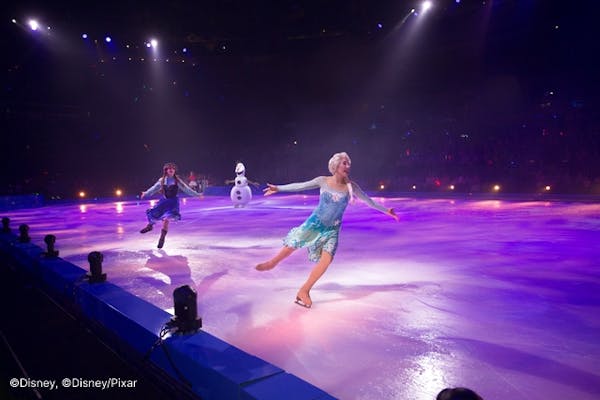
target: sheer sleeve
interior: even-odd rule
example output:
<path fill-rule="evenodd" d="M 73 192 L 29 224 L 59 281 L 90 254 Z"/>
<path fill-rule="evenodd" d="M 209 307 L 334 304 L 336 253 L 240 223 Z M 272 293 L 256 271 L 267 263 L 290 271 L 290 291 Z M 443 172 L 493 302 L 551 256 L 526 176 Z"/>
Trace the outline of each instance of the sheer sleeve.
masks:
<path fill-rule="evenodd" d="M 161 178 L 159 178 L 155 184 L 149 188 L 144 192 L 146 197 L 151 196 L 159 192 L 161 188 Z"/>
<path fill-rule="evenodd" d="M 363 201 L 370 207 L 380 211 L 384 213 L 388 213 L 388 208 L 387 208 L 380 204 L 373 201 L 367 194 L 363 192 L 359 185 L 354 182 L 352 182 L 352 186 L 354 193 L 357 197 Z"/>
<path fill-rule="evenodd" d="M 292 183 L 284 185 L 276 185 L 278 191 L 283 192 L 291 192 L 302 191 L 319 188 L 321 187 L 324 181 L 324 177 L 320 176 L 313 179 L 309 181 L 298 183 Z"/>
<path fill-rule="evenodd" d="M 197 197 L 201 196 L 201 193 L 195 191 L 179 178 L 177 178 L 177 180 L 178 188 L 184 192 L 186 194 L 193 197 Z"/>

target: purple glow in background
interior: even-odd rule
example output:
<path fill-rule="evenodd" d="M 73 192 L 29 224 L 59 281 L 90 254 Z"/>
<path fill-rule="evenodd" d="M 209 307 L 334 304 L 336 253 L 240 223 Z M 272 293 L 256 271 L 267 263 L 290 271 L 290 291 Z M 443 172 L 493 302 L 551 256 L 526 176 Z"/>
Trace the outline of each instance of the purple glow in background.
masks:
<path fill-rule="evenodd" d="M 254 265 L 271 257 L 281 247 L 283 235 L 306 218 L 319 200 L 314 196 L 293 195 L 255 198 L 245 209 L 234 209 L 226 197 L 182 200 L 182 221 L 172 224 L 163 252 L 155 249 L 159 228 L 142 236 L 137 231 L 146 224 L 144 212 L 150 202 L 78 203 L 9 212 L 13 226 L 29 223 L 32 241 L 43 247 L 43 237 L 50 233 L 57 236 L 56 246 L 63 258 L 87 269 L 87 253 L 101 250 L 109 281 L 172 313 L 172 290 L 187 283 L 197 290 L 199 311 L 206 331 L 288 371 L 342 399 L 434 399 L 437 392 L 447 386 L 469 386 L 487 399 L 539 400 L 558 399 L 590 400 L 600 398 L 600 274 L 597 263 L 600 258 L 600 203 L 583 203 L 393 198 L 380 200 L 387 206 L 396 208 L 400 223 L 359 203 L 348 207 L 340 236 L 340 247 L 333 263 L 311 293 L 315 305 L 309 311 L 293 304 L 294 295 L 311 269 L 303 248 L 270 272 L 255 272 Z"/>

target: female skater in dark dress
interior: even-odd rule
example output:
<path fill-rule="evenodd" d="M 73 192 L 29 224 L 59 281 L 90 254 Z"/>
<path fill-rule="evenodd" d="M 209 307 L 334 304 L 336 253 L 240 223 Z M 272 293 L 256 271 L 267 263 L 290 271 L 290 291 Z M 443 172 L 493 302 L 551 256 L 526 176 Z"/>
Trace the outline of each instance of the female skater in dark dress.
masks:
<path fill-rule="evenodd" d="M 178 191 L 180 190 L 189 195 L 195 197 L 200 197 L 201 193 L 196 192 L 185 183 L 176 173 L 177 168 L 174 163 L 168 162 L 163 167 L 163 175 L 157 180 L 155 184 L 141 194 L 140 199 L 146 198 L 158 192 L 162 192 L 164 196 L 155 206 L 146 211 L 148 222 L 147 226 L 140 230 L 140 233 L 146 233 L 152 230 L 155 223 L 162 220 L 162 225 L 161 234 L 157 246 L 159 249 L 163 247 L 168 230 L 169 220 L 180 220 Z"/>

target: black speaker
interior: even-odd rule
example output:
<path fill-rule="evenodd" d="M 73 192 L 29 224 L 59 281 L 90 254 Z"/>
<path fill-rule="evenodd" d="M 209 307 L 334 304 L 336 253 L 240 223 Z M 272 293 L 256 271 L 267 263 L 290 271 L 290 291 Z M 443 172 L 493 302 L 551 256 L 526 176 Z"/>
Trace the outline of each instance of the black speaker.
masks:
<path fill-rule="evenodd" d="M 102 273 L 103 254 L 97 251 L 95 251 L 88 254 L 88 261 L 90 265 L 90 275 L 88 275 L 90 283 L 98 283 L 106 281 L 106 273 Z"/>
<path fill-rule="evenodd" d="M 199 330 L 202 326 L 202 321 L 197 314 L 197 295 L 194 289 L 188 285 L 184 285 L 174 290 L 173 294 L 174 302 L 175 316 L 171 321 L 171 325 L 177 327 L 179 333 L 193 333 Z"/>

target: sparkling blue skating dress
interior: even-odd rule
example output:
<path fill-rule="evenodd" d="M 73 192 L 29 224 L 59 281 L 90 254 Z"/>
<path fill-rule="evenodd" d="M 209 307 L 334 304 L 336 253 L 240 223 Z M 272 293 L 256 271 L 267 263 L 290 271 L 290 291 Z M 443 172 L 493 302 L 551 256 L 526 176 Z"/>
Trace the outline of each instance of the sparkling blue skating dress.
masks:
<path fill-rule="evenodd" d="M 323 250 L 330 253 L 333 257 L 337 249 L 342 217 L 349 201 L 349 194 L 347 190 L 339 191 L 332 188 L 327 184 L 326 177 L 322 176 L 310 181 L 277 186 L 278 191 L 285 192 L 293 192 L 320 188 L 319 204 L 309 217 L 301 225 L 290 230 L 284 241 L 284 246 L 295 248 L 307 247 L 310 261 L 317 262 L 320 258 Z M 356 196 L 373 208 L 383 212 L 387 212 L 386 208 L 376 203 L 364 193 L 356 183 L 352 182 L 353 191 Z"/>
<path fill-rule="evenodd" d="M 145 196 L 150 196 L 158 192 L 162 189 L 164 196 L 155 206 L 147 210 L 146 213 L 149 223 L 153 224 L 166 218 L 173 220 L 180 220 L 181 216 L 179 210 L 179 205 L 178 190 L 180 189 L 185 193 L 191 196 L 196 197 L 202 195 L 192 189 L 182 181 L 172 177 L 165 177 L 163 183 L 163 178 L 159 178 L 157 182 L 145 192 Z"/>

